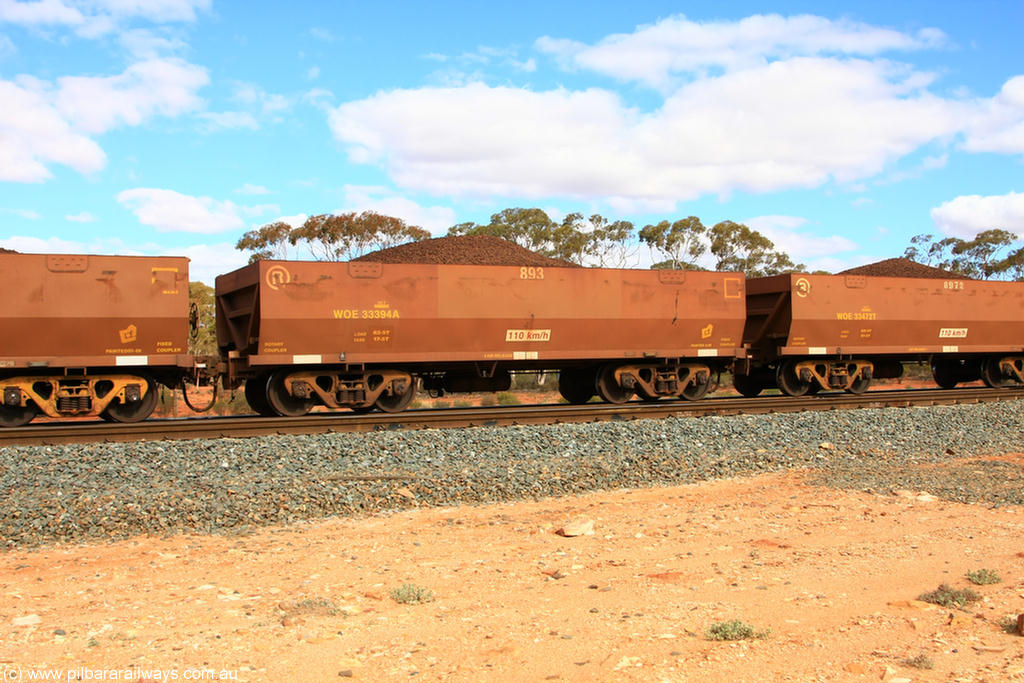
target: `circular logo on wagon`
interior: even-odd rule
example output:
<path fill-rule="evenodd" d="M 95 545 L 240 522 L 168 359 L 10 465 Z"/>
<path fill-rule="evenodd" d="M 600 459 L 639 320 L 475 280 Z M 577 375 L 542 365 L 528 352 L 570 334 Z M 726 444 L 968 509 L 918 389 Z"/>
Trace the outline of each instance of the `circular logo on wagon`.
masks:
<path fill-rule="evenodd" d="M 802 298 L 808 297 L 811 287 L 810 281 L 804 277 L 799 277 L 795 283 L 795 288 L 796 294 Z"/>
<path fill-rule="evenodd" d="M 289 271 L 284 266 L 276 265 L 268 269 L 265 278 L 267 285 L 272 289 L 277 290 L 282 285 L 288 284 L 291 280 Z"/>

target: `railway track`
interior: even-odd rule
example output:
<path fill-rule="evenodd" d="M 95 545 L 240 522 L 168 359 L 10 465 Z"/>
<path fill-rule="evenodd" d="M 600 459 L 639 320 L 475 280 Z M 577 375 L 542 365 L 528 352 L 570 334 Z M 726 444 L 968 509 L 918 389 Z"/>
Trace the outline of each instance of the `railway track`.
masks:
<path fill-rule="evenodd" d="M 927 389 L 871 391 L 861 395 L 829 393 L 794 398 L 786 396 L 749 398 L 735 397 L 717 397 L 694 402 L 682 401 L 632 402 L 616 405 L 600 403 L 581 405 L 553 404 L 504 406 L 481 408 L 452 408 L 411 410 L 395 414 L 316 413 L 297 418 L 269 418 L 253 416 L 153 419 L 134 424 L 115 424 L 98 421 L 33 424 L 25 427 L 0 430 L 0 446 L 148 440 L 172 440 L 227 437 L 236 438 L 264 435 L 371 431 L 397 429 L 453 428 L 508 425 L 583 422 L 719 415 L 749 414 L 973 403 L 1024 399 L 1024 388 L 997 389 L 972 387 L 951 390 Z"/>

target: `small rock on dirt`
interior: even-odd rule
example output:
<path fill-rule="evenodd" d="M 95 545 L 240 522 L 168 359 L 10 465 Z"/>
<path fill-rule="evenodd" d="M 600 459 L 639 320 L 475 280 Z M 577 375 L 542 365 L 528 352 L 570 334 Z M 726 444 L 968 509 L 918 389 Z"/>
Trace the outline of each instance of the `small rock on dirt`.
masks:
<path fill-rule="evenodd" d="M 555 534 L 565 537 L 573 537 L 585 535 L 594 535 L 594 521 L 590 519 L 581 517 L 572 520 L 566 523 L 561 527 L 555 530 Z"/>
<path fill-rule="evenodd" d="M 19 617 L 15 617 L 12 621 L 12 625 L 17 626 L 31 626 L 40 624 L 42 620 L 40 616 L 36 614 L 31 614 Z"/>

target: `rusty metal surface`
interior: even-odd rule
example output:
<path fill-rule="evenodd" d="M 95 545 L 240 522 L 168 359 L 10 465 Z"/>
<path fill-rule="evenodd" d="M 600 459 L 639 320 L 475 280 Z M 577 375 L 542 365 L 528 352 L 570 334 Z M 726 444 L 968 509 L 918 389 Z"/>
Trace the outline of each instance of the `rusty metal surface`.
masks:
<path fill-rule="evenodd" d="M 569 405 L 561 404 L 506 406 L 490 408 L 412 410 L 398 414 L 316 413 L 298 418 L 263 418 L 254 416 L 149 420 L 134 424 L 114 424 L 84 421 L 40 424 L 0 431 L 0 446 L 125 441 L 237 437 L 285 434 L 314 434 L 336 432 L 360 432 L 399 429 L 442 428 L 602 421 L 743 414 L 757 414 L 857 408 L 904 407 L 924 405 L 947 405 L 1024 399 L 1024 389 L 959 388 L 954 390 L 916 390 L 873 391 L 862 395 L 830 393 L 795 398 L 782 396 L 756 398 L 718 397 L 698 402 L 678 401 L 638 402 L 616 405 L 603 404 Z"/>
<path fill-rule="evenodd" d="M 747 280 L 748 319 L 744 333 L 744 342 L 769 355 L 872 354 L 911 354 L 1020 352 L 1024 346 L 1024 283 L 974 281 L 970 280 L 828 275 L 794 274 Z"/>
<path fill-rule="evenodd" d="M 179 257 L 147 257 L 88 255 L 0 254 L 0 280 L 3 284 L 3 296 L 0 300 L 0 371 L 10 368 L 188 365 L 188 258 Z"/>
<path fill-rule="evenodd" d="M 218 311 L 224 321 L 218 328 L 221 347 L 231 344 L 253 365 L 318 364 L 322 363 L 383 364 L 465 362 L 552 363 L 567 359 L 605 359 L 730 357 L 738 353 L 745 312 L 743 275 L 730 273 L 492 266 L 263 261 L 217 278 Z"/>

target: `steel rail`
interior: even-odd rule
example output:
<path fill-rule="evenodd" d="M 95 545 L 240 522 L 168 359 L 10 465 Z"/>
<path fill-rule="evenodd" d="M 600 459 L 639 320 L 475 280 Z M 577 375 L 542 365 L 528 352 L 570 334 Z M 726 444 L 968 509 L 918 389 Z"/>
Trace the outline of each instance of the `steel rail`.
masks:
<path fill-rule="evenodd" d="M 567 423 L 719 415 L 756 414 L 861 408 L 901 407 L 1017 400 L 1024 398 L 1024 388 L 972 388 L 947 390 L 916 389 L 871 391 L 864 394 L 828 393 L 802 397 L 772 396 L 752 398 L 718 397 L 692 402 L 681 400 L 646 402 L 635 401 L 622 404 L 589 403 L 584 405 L 550 404 L 468 408 L 416 409 L 394 414 L 380 413 L 320 412 L 297 418 L 269 418 L 254 416 L 170 418 L 148 420 L 133 424 L 120 424 L 92 421 L 35 424 L 17 428 L 0 429 L 0 446 L 152 440 L 176 440 L 202 438 L 236 438 L 266 435 L 359 432 L 399 429 L 453 428 L 484 426 Z"/>

